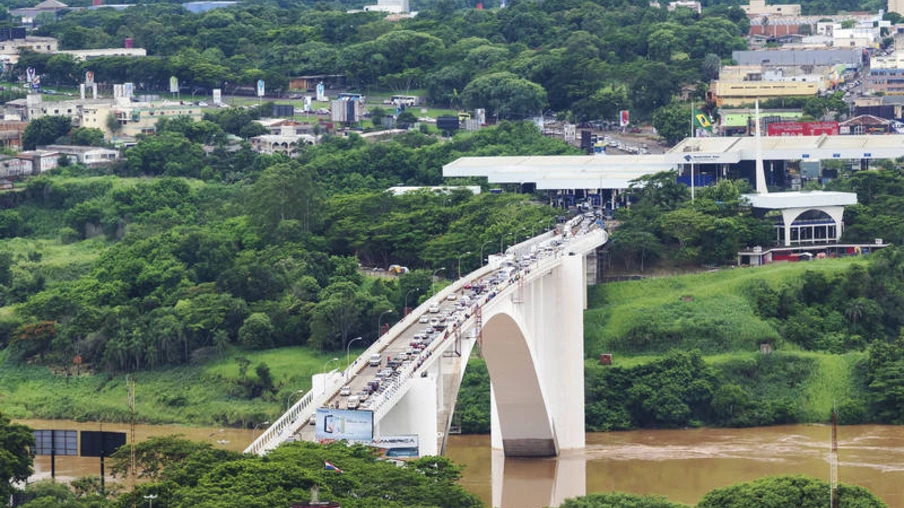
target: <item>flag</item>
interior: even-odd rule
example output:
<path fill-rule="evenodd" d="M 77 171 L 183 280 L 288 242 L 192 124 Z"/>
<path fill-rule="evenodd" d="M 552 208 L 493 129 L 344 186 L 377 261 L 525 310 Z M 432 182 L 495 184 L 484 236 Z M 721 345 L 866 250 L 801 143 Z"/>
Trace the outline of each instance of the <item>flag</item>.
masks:
<path fill-rule="evenodd" d="M 698 129 L 706 130 L 711 132 L 713 127 L 711 118 L 705 113 L 700 111 L 695 108 L 693 111 L 694 127 Z"/>
<path fill-rule="evenodd" d="M 328 470 L 336 471 L 340 473 L 343 473 L 343 471 L 331 463 L 325 460 L 324 465 L 325 469 Z"/>

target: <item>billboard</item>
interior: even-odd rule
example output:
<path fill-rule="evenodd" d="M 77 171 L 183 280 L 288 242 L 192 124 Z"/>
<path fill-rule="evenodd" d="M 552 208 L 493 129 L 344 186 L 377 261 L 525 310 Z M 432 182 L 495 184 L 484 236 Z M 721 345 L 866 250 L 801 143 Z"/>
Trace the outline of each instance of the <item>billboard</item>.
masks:
<path fill-rule="evenodd" d="M 94 71 L 86 71 L 85 80 L 85 84 L 88 86 L 92 86 L 94 83 L 95 76 Z"/>
<path fill-rule="evenodd" d="M 774 137 L 797 136 L 839 135 L 839 126 L 838 122 L 774 122 L 767 125 L 767 136 Z"/>
<path fill-rule="evenodd" d="M 325 93 L 325 88 L 323 83 L 321 82 L 316 85 L 316 100 L 320 102 L 325 102 L 327 99 Z"/>
<path fill-rule="evenodd" d="M 373 441 L 373 411 L 318 408 L 316 412 L 315 437 L 319 440 Z"/>
<path fill-rule="evenodd" d="M 629 111 L 627 110 L 621 110 L 619 113 L 619 123 L 620 127 L 625 127 L 629 125 Z"/>
<path fill-rule="evenodd" d="M 126 433 L 122 432 L 90 431 L 81 431 L 81 440 L 80 455 L 87 457 L 109 457 L 120 447 L 126 444 Z"/>
<path fill-rule="evenodd" d="M 257 96 L 262 98 L 265 94 L 265 83 L 263 79 L 259 79 L 257 82 Z"/>
<path fill-rule="evenodd" d="M 384 436 L 374 439 L 369 445 L 380 450 L 380 457 L 385 458 L 417 458 L 419 455 L 419 444 L 418 435 L 400 435 L 398 436 Z"/>
<path fill-rule="evenodd" d="M 174 93 L 174 94 L 179 92 L 179 84 L 178 79 L 175 75 L 170 77 L 169 85 L 169 89 L 170 93 Z"/>
<path fill-rule="evenodd" d="M 213 89 L 212 94 L 212 100 L 214 104 L 221 104 L 222 100 L 222 90 L 220 89 Z"/>
<path fill-rule="evenodd" d="M 78 456 L 78 451 L 77 440 L 78 432 L 74 430 L 33 430 L 35 442 L 34 455 L 61 455 Z"/>

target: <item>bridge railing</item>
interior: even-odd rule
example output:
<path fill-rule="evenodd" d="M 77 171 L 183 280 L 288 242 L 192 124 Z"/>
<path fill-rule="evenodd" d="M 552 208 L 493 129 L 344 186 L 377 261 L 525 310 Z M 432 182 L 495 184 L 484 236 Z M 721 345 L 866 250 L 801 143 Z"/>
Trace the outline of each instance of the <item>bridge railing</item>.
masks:
<path fill-rule="evenodd" d="M 256 439 L 249 447 L 245 449 L 244 453 L 262 454 L 267 451 L 274 448 L 295 433 L 307 423 L 318 407 L 322 406 L 331 394 L 341 386 L 343 379 L 336 370 L 327 374 L 323 381 L 324 385 L 318 393 L 316 387 L 309 391 Z"/>

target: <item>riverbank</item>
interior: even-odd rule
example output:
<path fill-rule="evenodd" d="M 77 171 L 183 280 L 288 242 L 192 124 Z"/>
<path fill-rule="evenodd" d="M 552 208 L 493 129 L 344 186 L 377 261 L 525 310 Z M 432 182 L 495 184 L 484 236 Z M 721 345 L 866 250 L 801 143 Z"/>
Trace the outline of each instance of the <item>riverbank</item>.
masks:
<path fill-rule="evenodd" d="M 134 372 L 137 421 L 142 423 L 249 428 L 266 421 L 274 421 L 290 403 L 311 387 L 311 376 L 326 368 L 343 368 L 345 357 L 333 363 L 330 355 L 322 355 L 303 347 L 290 347 L 263 351 L 246 351 L 231 349 L 218 358 L 204 364 Z M 80 421 L 128 422 L 129 416 L 126 373 L 113 374 L 77 372 L 74 365 L 68 372 L 37 365 L 20 365 L 5 361 L 5 352 L 0 352 L 0 411 L 13 419 L 68 419 Z M 255 367 L 266 364 L 274 389 L 255 399 L 246 397 L 244 388 L 247 384 L 261 382 Z M 243 373 L 240 358 L 248 362 Z"/>

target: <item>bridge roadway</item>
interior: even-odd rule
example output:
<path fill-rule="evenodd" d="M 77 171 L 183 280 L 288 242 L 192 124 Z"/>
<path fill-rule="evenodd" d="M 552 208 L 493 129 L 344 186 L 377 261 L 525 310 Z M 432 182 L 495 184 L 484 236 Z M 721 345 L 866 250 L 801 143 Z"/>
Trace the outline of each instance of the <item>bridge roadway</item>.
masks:
<path fill-rule="evenodd" d="M 428 319 L 450 314 L 433 336 L 433 341 L 412 360 L 401 365 L 391 379 L 382 382 L 379 390 L 369 396 L 359 409 L 374 411 L 375 425 L 405 393 L 405 382 L 416 373 L 420 373 L 436 363 L 445 352 L 455 345 L 457 349 L 470 338 L 472 343 L 465 344 L 466 353 L 458 355 L 442 380 L 443 391 L 451 395 L 451 400 L 442 405 L 437 431 L 440 443 L 437 448 L 442 449 L 467 357 L 478 332 L 474 317 L 478 306 L 485 305 L 502 292 L 509 293 L 515 288 L 517 280 L 528 275 L 530 271 L 566 253 L 571 245 L 598 227 L 592 219 L 578 216 L 552 230 L 507 249 L 506 256 L 492 256 L 488 264 L 456 281 L 412 311 L 342 371 L 335 370 L 329 373 L 314 376 L 313 388 L 255 441 L 244 452 L 262 454 L 284 442 L 299 439 L 315 441 L 312 416 L 318 407 L 333 407 L 346 408 L 348 397 L 340 394 L 340 387 L 349 386 L 351 395 L 361 392 L 380 370 L 386 368 L 387 360 L 409 350 L 415 334 L 422 334 L 428 323 L 420 323 L 422 315 Z M 368 361 L 372 354 L 380 354 L 380 367 L 370 367 Z M 485 287 L 481 293 L 475 294 L 465 285 Z M 520 266 L 524 256 L 533 254 L 528 265 Z M 429 308 L 435 304 L 440 306 L 439 313 L 430 313 Z M 502 279 L 501 270 L 510 272 Z M 463 304 L 466 294 L 469 299 L 468 305 Z M 556 240 L 560 245 L 551 245 Z M 507 269 L 513 262 L 515 267 Z"/>

